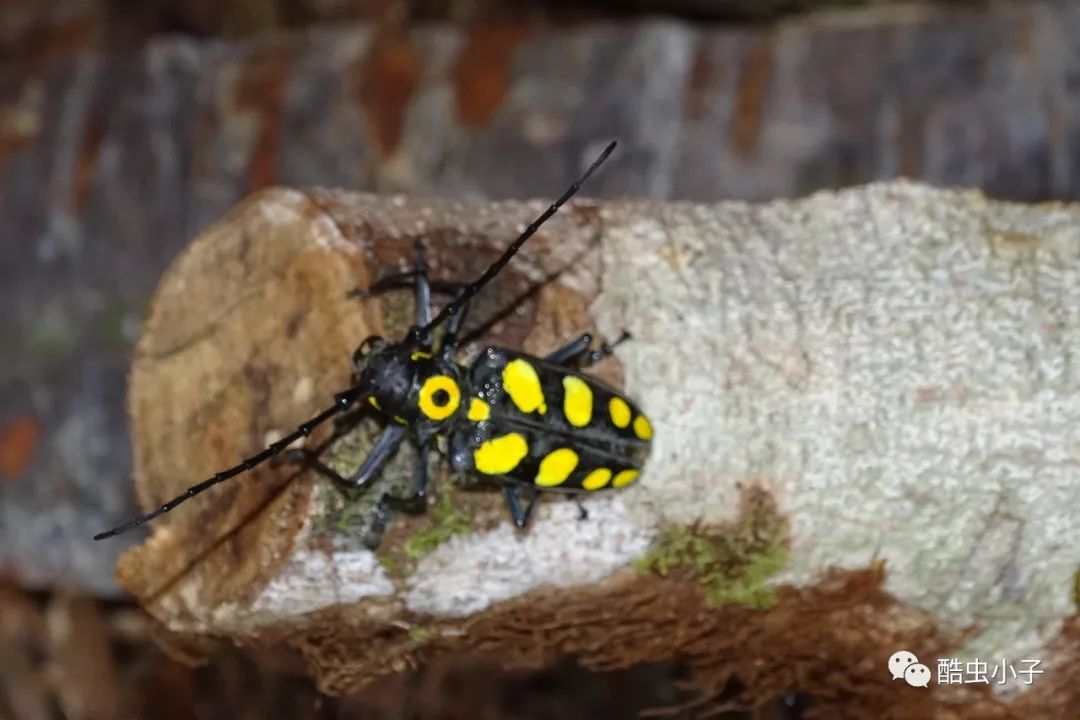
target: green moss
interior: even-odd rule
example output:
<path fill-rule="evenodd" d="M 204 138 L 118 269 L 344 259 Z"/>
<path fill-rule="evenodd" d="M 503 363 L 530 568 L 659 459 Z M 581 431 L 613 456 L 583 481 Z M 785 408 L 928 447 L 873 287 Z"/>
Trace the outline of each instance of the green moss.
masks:
<path fill-rule="evenodd" d="M 414 645 L 424 645 L 436 635 L 436 631 L 434 628 L 423 626 L 414 626 L 409 631 L 410 639 Z"/>
<path fill-rule="evenodd" d="M 376 557 L 382 566 L 388 577 L 394 580 L 400 580 L 405 578 L 409 569 L 407 564 L 401 561 L 398 557 L 384 553 L 376 553 Z"/>
<path fill-rule="evenodd" d="M 437 502 L 428 512 L 432 522 L 429 527 L 414 534 L 404 545 L 404 554 L 409 560 L 416 562 L 429 554 L 439 546 L 455 535 L 467 533 L 471 527 L 472 515 L 453 503 L 453 493 L 448 485 L 441 493 Z"/>
<path fill-rule="evenodd" d="M 709 603 L 767 608 L 775 602 L 774 592 L 765 582 L 785 566 L 788 560 L 788 553 L 784 545 L 786 525 L 770 501 L 762 502 L 760 496 L 748 501 L 749 508 L 738 525 L 731 528 L 673 525 L 663 531 L 651 549 L 638 563 L 638 570 L 666 576 L 673 572 L 689 572 L 705 587 Z"/>

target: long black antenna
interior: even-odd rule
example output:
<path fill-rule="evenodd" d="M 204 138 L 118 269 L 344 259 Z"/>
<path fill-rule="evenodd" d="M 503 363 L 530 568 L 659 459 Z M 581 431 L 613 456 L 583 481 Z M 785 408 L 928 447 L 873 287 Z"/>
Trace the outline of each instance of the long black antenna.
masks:
<path fill-rule="evenodd" d="M 223 471 L 193 486 L 154 510 L 122 525 L 94 536 L 93 540 L 100 540 L 121 534 L 144 524 L 170 511 L 187 500 L 230 478 L 252 469 L 278 454 L 294 441 L 309 434 L 317 427 L 332 417 L 346 410 L 367 394 L 358 385 L 335 395 L 335 404 L 302 424 L 294 431 L 233 467 Z M 570 199 L 615 149 L 617 142 L 611 141 L 580 178 L 576 181 L 520 234 L 501 256 L 476 280 L 468 285 L 425 326 L 416 329 L 402 342 L 414 345 L 429 336 L 430 331 L 458 312 L 463 304 L 475 295 L 502 270 L 528 239 Z"/>
<path fill-rule="evenodd" d="M 240 464 L 218 473 L 204 481 L 192 486 L 178 496 L 166 502 L 156 509 L 124 524 L 93 536 L 95 541 L 115 536 L 140 526 L 173 509 L 180 504 L 212 487 L 241 473 L 250 470 L 276 455 L 297 439 L 308 436 L 314 429 L 332 417 L 346 410 L 365 395 L 359 386 L 355 386 L 335 396 L 335 404 L 298 426 L 296 430 L 270 445 L 260 452 L 244 460 Z"/>
<path fill-rule="evenodd" d="M 460 311 L 461 306 L 475 295 L 503 269 L 524 244 L 551 217 L 575 194 L 601 164 L 606 161 L 617 145 L 617 141 L 611 141 L 585 172 L 555 201 L 522 232 L 506 250 L 479 278 L 468 285 L 429 322 L 425 326 L 414 329 L 406 341 L 413 346 L 427 339 L 432 330 Z"/>

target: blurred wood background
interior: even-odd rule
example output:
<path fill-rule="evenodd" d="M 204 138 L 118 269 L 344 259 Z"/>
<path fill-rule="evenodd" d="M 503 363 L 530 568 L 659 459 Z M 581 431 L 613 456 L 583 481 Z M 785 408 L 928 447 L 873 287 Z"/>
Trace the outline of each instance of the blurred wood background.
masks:
<path fill-rule="evenodd" d="M 248 193 L 271 184 L 317 185 L 477 199 L 551 197 L 602 142 L 617 137 L 623 147 L 589 194 L 709 200 L 785 197 L 903 175 L 936 184 L 980 187 L 992 196 L 1029 201 L 1072 200 L 1080 194 L 1080 7 L 1066 1 L 1015 4 L 688 0 L 674 4 L 640 0 L 545 3 L 504 0 L 292 0 L 258 1 L 6 0 L 0 7 L 0 316 L 0 570 L 12 587 L 116 597 L 112 565 L 123 544 L 90 544 L 89 537 L 133 512 L 124 410 L 125 374 L 143 311 L 163 269 L 188 240 Z M 829 8 L 825 14 L 794 14 L 811 6 Z M 19 596 L 36 608 L 47 596 Z"/>

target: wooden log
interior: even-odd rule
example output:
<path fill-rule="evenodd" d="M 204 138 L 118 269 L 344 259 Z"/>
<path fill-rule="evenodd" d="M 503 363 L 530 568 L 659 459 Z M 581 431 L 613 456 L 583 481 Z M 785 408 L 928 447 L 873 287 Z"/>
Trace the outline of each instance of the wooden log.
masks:
<path fill-rule="evenodd" d="M 804 690 L 859 717 L 1057 717 L 1073 704 L 1075 544 L 1079 532 L 1076 431 L 1080 402 L 1071 356 L 1080 342 L 1079 209 L 1073 206 L 1020 206 L 901 181 L 761 205 L 628 201 L 575 204 L 546 227 L 483 296 L 472 321 L 479 330 L 467 352 L 492 341 L 541 353 L 584 330 L 635 335 L 598 373 L 639 399 L 654 422 L 655 447 L 640 483 L 616 494 L 587 498 L 588 520 L 569 502 L 551 498 L 524 533 L 512 528 L 497 490 L 439 478 L 426 516 L 396 516 L 377 554 L 362 545 L 376 499 L 408 475 L 410 454 L 400 453 L 378 487 L 349 498 L 310 473 L 265 468 L 207 493 L 156 522 L 151 538 L 121 558 L 119 580 L 189 654 L 214 641 L 292 648 L 304 657 L 323 691 L 341 693 L 420 663 L 468 654 L 490 656 L 505 667 L 536 667 L 570 654 L 592 669 L 678 659 L 689 664 L 704 707 L 737 684 L 748 703 L 788 690 Z M 163 277 L 136 352 L 130 392 L 138 495 L 146 509 L 277 437 L 327 404 L 331 392 L 348 384 L 350 350 L 370 332 L 399 337 L 411 320 L 408 292 L 357 304 L 345 292 L 404 266 L 414 239 L 427 241 L 435 278 L 474 277 L 542 205 L 471 205 L 337 192 L 274 189 L 246 201 L 195 241 Z M 928 690 L 891 679 L 887 660 L 898 650 L 910 650 L 937 675 L 939 660 L 1041 661 L 1029 684 L 1010 676 L 1006 685 L 933 682 Z M 326 448 L 324 457 L 343 468 L 356 467 L 377 425 L 372 419 Z"/>
<path fill-rule="evenodd" d="M 1068 2 L 1033 2 L 977 11 L 909 8 L 788 19 L 775 26 L 735 29 L 654 20 L 607 22 L 541 31 L 517 26 L 425 26 L 396 37 L 346 25 L 241 42 L 162 39 L 131 55 L 82 55 L 60 64 L 0 67 L 0 307 L 0 335 L 8 345 L 0 362 L 0 565 L 30 587 L 66 586 L 112 595 L 114 553 L 87 545 L 88 536 L 132 512 L 129 447 L 124 408 L 125 378 L 141 320 L 162 269 L 190 240 L 251 192 L 272 184 L 313 185 L 471 199 L 551 197 L 583 158 L 614 136 L 623 149 L 589 191 L 597 197 L 636 196 L 713 201 L 726 198 L 761 200 L 905 175 L 938 184 L 982 187 L 995 196 L 1032 200 L 1080 197 L 1075 79 L 1080 63 L 1073 40 L 1080 32 L 1080 13 Z"/>

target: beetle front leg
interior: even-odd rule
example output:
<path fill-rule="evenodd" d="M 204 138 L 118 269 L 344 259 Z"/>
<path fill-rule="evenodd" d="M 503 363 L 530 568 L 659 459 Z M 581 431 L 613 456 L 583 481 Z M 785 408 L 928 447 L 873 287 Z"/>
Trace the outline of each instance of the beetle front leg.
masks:
<path fill-rule="evenodd" d="M 452 358 L 457 347 L 457 337 L 466 317 L 469 307 L 469 301 L 464 301 L 459 305 L 456 313 L 450 316 L 446 330 L 441 340 L 439 354 L 445 358 L 450 359 Z"/>
<path fill-rule="evenodd" d="M 370 533 L 365 543 L 372 550 L 376 549 L 386 529 L 390 510 L 412 514 L 422 514 L 426 509 L 427 490 L 429 482 L 428 456 L 433 443 L 430 437 L 418 443 L 413 473 L 413 494 L 407 497 L 399 497 L 384 493 L 376 505 Z"/>
<path fill-rule="evenodd" d="M 314 452 L 306 448 L 298 448 L 285 451 L 276 462 L 272 461 L 273 465 L 288 463 L 310 470 L 332 481 L 340 487 L 350 487 L 349 481 L 334 470 L 323 463 Z"/>
<path fill-rule="evenodd" d="M 390 459 L 405 437 L 406 431 L 404 426 L 390 423 L 377 439 L 372 449 L 355 473 L 349 478 L 341 478 L 343 488 L 348 489 L 360 488 L 366 485 Z"/>

